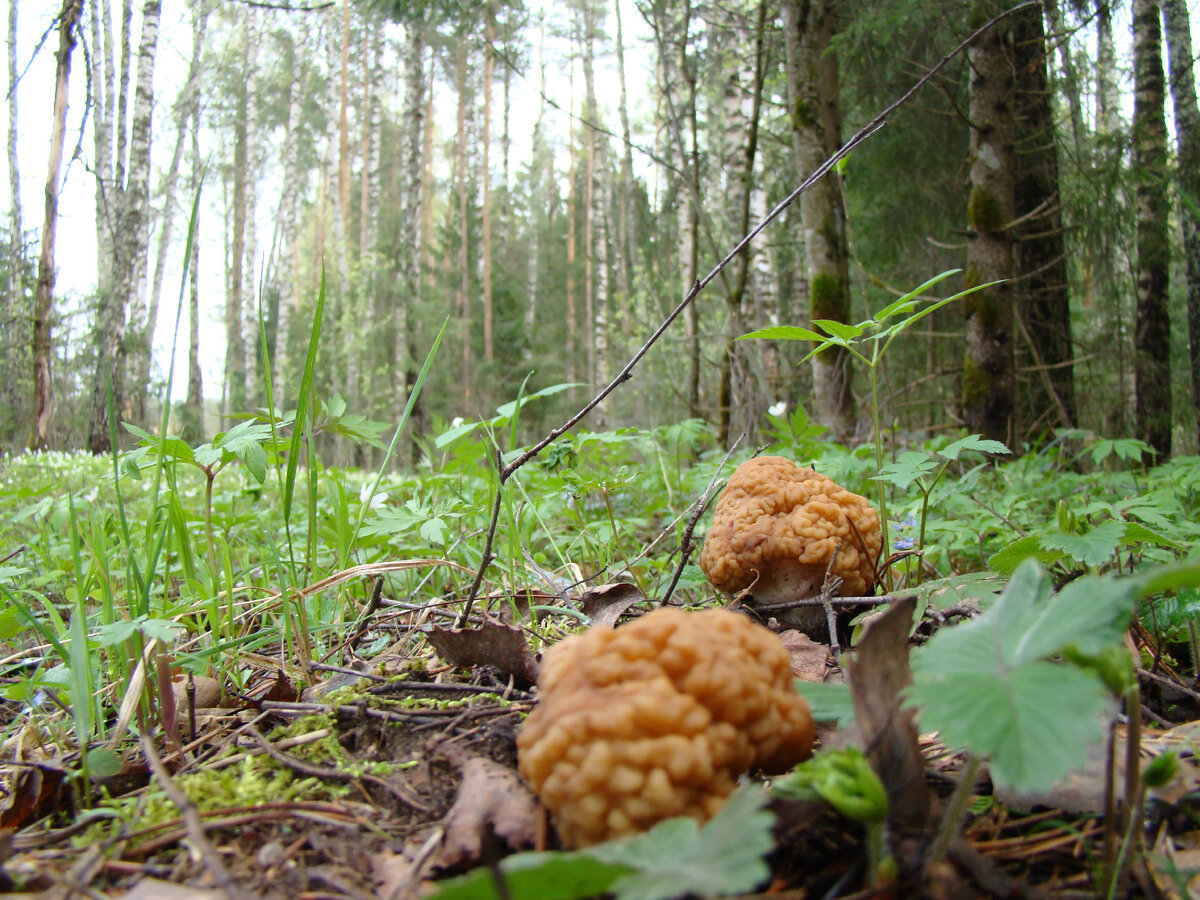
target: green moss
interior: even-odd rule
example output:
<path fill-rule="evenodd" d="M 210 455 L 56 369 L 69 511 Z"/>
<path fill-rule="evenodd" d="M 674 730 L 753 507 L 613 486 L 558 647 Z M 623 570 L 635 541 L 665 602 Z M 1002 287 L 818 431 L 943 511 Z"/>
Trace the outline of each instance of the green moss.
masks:
<path fill-rule="evenodd" d="M 813 277 L 809 287 L 811 316 L 814 319 L 826 319 L 844 321 L 846 317 L 846 286 L 843 280 L 835 275 L 827 272 L 821 272 Z"/>
<path fill-rule="evenodd" d="M 969 197 L 967 219 L 968 227 L 978 233 L 995 232 L 1002 230 L 1008 223 L 1007 218 L 1000 204 L 994 196 L 979 186 L 972 186 Z"/>
<path fill-rule="evenodd" d="M 962 380 L 962 401 L 965 406 L 983 406 L 987 401 L 991 387 L 991 379 L 986 371 L 977 365 L 968 355 L 964 359 L 964 364 Z"/>

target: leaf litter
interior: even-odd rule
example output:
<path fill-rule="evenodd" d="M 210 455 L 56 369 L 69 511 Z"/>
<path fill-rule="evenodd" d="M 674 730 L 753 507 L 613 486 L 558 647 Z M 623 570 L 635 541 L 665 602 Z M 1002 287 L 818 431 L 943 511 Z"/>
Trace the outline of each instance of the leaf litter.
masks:
<path fill-rule="evenodd" d="M 197 805 L 194 817 L 152 798 L 154 784 L 144 766 L 128 757 L 112 788 L 126 803 L 75 814 L 60 795 L 53 828 L 36 825 L 47 798 L 37 776 L 62 769 L 49 759 L 6 769 L 9 791 L 0 809 L 11 829 L 0 843 L 0 873 L 9 885 L 55 893 L 79 883 L 112 896 L 224 897 L 210 858 L 189 851 L 206 840 L 234 883 L 254 896 L 416 897 L 435 890 L 443 897 L 579 897 L 605 892 L 627 900 L 779 890 L 835 897 L 859 891 L 862 832 L 823 803 L 771 800 L 755 784 L 744 785 L 719 815 L 702 827 L 689 820 L 668 820 L 640 837 L 573 853 L 556 852 L 552 827 L 515 771 L 514 733 L 536 698 L 523 688 L 536 678 L 536 658 L 523 627 L 485 620 L 462 629 L 424 629 L 425 647 L 335 671 L 322 691 L 298 696 L 279 670 L 270 668 L 196 718 L 198 732 L 190 734 L 188 691 L 175 689 L 186 748 L 163 754 L 167 777 Z M 909 667 L 914 598 L 897 599 L 865 627 L 856 648 L 840 660 L 799 632 L 782 635 L 816 718 L 840 723 L 821 730 L 826 751 L 841 744 L 862 747 L 888 790 L 891 843 L 897 865 L 892 896 L 1085 896 L 1092 889 L 1107 750 L 1103 742 L 1041 750 L 1039 728 L 1070 742 L 1087 731 L 1056 716 L 1001 721 L 991 760 L 972 781 L 969 810 L 942 863 L 926 866 L 927 840 L 968 767 L 954 723 L 959 683 L 979 675 L 980 660 L 993 660 L 993 676 L 1010 690 L 1023 690 L 1022 672 L 1054 666 L 1056 701 L 1097 716 L 1109 707 L 1082 705 L 1056 654 L 1066 644 L 1093 650 L 1123 631 L 1125 596 L 1102 579 L 1083 579 L 1054 594 L 1044 575 L 1029 569 L 968 625 L 939 631 L 913 657 L 916 683 Z M 1196 768 L 1188 761 L 1151 802 L 1156 810 L 1151 860 L 1126 891 L 1161 885 L 1158 896 L 1189 896 L 1171 888 L 1199 851 L 1183 818 L 1200 786 Z M 585 593 L 581 607 L 603 627 L 634 614 L 645 598 L 630 586 L 611 585 Z M 1006 790 L 1007 783 L 1048 780 L 1010 765 L 1009 743 L 1040 756 L 1031 764 L 1056 771 L 1082 757 L 1089 763 L 1041 794 Z M 1195 724 L 1142 734 L 1145 753 L 1191 752 Z M 950 720 L 940 733 L 917 736 L 913 701 Z M 578 616 L 566 611 L 557 619 L 566 633 L 580 627 Z M 1092 615 L 1080 625 L 1073 609 L 1086 598 Z M 1124 755 L 1119 728 L 1116 759 Z"/>

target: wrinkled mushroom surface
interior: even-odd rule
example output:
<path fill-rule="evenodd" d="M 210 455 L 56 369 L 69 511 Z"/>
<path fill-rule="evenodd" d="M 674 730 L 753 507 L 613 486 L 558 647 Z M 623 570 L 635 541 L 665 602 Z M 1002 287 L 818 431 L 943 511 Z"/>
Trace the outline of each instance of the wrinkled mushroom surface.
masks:
<path fill-rule="evenodd" d="M 749 460 L 736 469 L 718 500 L 699 563 L 712 586 L 733 594 L 750 588 L 754 604 L 762 605 L 815 596 L 824 584 L 826 572 L 843 580 L 838 595 L 864 596 L 873 588 L 875 564 L 881 545 L 878 514 L 864 498 L 837 485 L 832 479 L 783 457 L 767 456 Z M 815 619 L 823 622 L 823 610 L 814 609 Z"/>
<path fill-rule="evenodd" d="M 737 614 L 721 610 L 688 613 L 673 608 L 661 608 L 617 630 L 595 628 L 565 640 L 545 654 L 539 678 L 540 701 L 523 725 L 518 740 L 520 771 L 552 813 L 564 845 L 578 847 L 645 830 L 661 820 L 682 814 L 704 821 L 720 808 L 742 774 L 753 769 L 780 773 L 810 755 L 814 732 L 808 707 L 794 689 L 788 655 L 777 635 Z"/>

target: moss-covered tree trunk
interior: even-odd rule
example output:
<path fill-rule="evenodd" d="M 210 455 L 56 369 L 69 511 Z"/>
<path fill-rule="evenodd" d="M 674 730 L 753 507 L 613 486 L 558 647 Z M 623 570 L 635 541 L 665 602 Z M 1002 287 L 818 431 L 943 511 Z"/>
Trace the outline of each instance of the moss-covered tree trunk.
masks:
<path fill-rule="evenodd" d="M 1170 68 L 1170 80 L 1176 127 L 1178 154 L 1177 180 L 1180 197 L 1179 211 L 1183 232 L 1183 250 L 1186 262 L 1188 331 L 1191 359 L 1191 382 L 1194 407 L 1200 412 L 1200 110 L 1197 103 L 1190 25 L 1186 0 L 1163 0 L 1163 13 Z M 1200 413 L 1197 417 L 1198 440 L 1200 438 Z"/>
<path fill-rule="evenodd" d="M 1133 0 L 1135 91 L 1133 142 L 1136 185 L 1136 237 L 1137 259 L 1135 272 L 1137 303 L 1135 346 L 1135 409 L 1137 436 L 1164 457 L 1170 454 L 1172 422 L 1170 348 L 1170 327 L 1167 303 L 1169 254 L 1166 185 L 1166 133 L 1164 111 L 1164 87 L 1159 4 L 1153 0 Z"/>
<path fill-rule="evenodd" d="M 1013 337 L 1013 259 L 1012 232 L 1014 185 L 1014 146 L 1013 123 L 1014 76 L 1011 63 L 1012 25 L 1005 19 L 979 37 L 969 49 L 969 117 L 970 125 L 967 271 L 965 277 L 967 287 L 989 282 L 1001 282 L 965 298 L 962 308 L 967 325 L 962 390 L 962 414 L 968 428 L 991 439 L 1011 442 L 1014 384 Z M 975 4 L 972 17 L 981 21 L 996 12 L 986 0 Z"/>
<path fill-rule="evenodd" d="M 798 178 L 805 179 L 840 146 L 841 117 L 836 56 L 828 52 L 835 25 L 832 4 L 826 0 L 804 3 L 794 0 L 784 0 L 783 7 L 789 111 L 794 155 Z M 850 310 L 846 216 L 837 173 L 830 173 L 801 196 L 799 201 L 808 276 L 811 318 L 848 322 Z M 853 435 L 856 417 L 849 354 L 834 347 L 813 358 L 813 410 L 818 421 L 829 428 L 832 439 L 845 442 Z"/>
<path fill-rule="evenodd" d="M 1034 5 L 1014 16 L 1014 70 L 1017 74 L 1015 101 L 1016 128 L 1014 213 L 1019 223 L 1015 228 L 1016 309 L 1019 320 L 1014 353 L 1016 368 L 1028 373 L 1017 384 L 1017 434 L 1035 439 L 1058 427 L 1072 427 L 1076 422 L 1072 337 L 1055 133 L 1047 75 L 1047 50 L 1041 10 Z"/>

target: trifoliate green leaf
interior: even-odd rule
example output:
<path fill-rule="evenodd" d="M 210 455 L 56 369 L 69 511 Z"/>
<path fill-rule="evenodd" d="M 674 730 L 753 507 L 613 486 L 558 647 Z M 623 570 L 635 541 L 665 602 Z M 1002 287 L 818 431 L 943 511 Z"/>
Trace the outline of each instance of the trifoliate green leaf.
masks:
<path fill-rule="evenodd" d="M 1141 583 L 1137 579 L 1081 578 L 1053 597 L 1048 576 L 1035 562 L 1027 560 L 1019 567 L 995 605 L 974 620 L 939 631 L 912 659 L 914 682 L 908 693 L 909 701 L 922 708 L 919 714 L 922 730 L 938 730 L 948 745 L 965 747 L 990 760 L 993 781 L 1024 791 L 1046 789 L 1086 761 L 1086 747 L 1102 736 L 1109 695 L 1097 674 L 1049 659 L 1070 645 L 1093 655 L 1119 642 Z"/>

